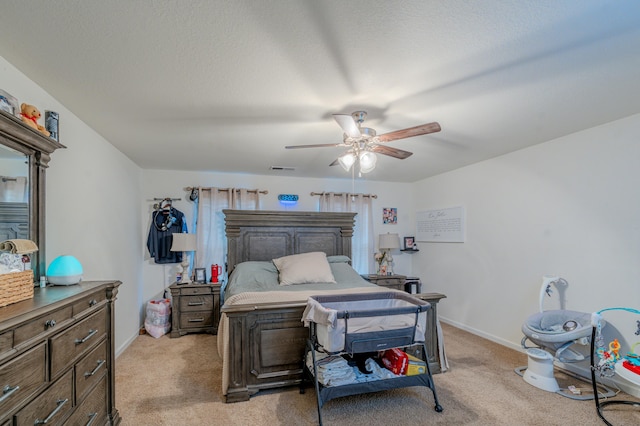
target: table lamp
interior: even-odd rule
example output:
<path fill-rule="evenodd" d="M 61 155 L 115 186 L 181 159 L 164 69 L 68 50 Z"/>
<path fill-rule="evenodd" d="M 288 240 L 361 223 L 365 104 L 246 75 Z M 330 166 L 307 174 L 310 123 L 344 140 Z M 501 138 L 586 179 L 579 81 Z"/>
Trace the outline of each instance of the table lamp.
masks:
<path fill-rule="evenodd" d="M 381 260 L 386 262 L 386 275 L 393 275 L 392 267 L 392 263 L 393 259 L 391 255 L 391 250 L 400 248 L 400 241 L 399 237 L 397 233 L 388 233 L 384 234 L 379 234 L 379 248 L 382 254 L 382 258 Z"/>
<path fill-rule="evenodd" d="M 180 233 L 172 234 L 173 239 L 171 248 L 170 250 L 174 252 L 183 252 L 182 263 L 183 272 L 180 283 L 185 284 L 191 283 L 189 269 L 190 263 L 188 259 L 187 252 L 196 251 L 196 234 Z"/>

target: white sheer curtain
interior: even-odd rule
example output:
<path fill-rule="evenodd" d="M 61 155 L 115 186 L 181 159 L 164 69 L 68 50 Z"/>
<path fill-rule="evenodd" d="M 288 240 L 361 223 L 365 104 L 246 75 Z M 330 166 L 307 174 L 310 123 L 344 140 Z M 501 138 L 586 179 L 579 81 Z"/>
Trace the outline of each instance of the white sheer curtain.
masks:
<path fill-rule="evenodd" d="M 375 249 L 375 241 L 373 231 L 373 220 L 371 196 L 366 196 L 363 194 L 329 193 L 320 194 L 319 210 L 329 212 L 354 212 L 358 214 L 355 217 L 355 225 L 352 240 L 352 264 L 355 270 L 362 274 L 367 274 L 375 270 L 374 260 L 373 256 Z"/>
<path fill-rule="evenodd" d="M 217 264 L 222 267 L 222 276 L 227 275 L 225 266 L 227 245 L 225 233 L 225 225 L 223 209 L 237 209 L 256 210 L 260 208 L 260 192 L 256 190 L 229 188 L 224 189 L 216 188 L 198 188 L 196 229 L 197 241 L 197 249 L 195 253 L 195 267 L 207 268 L 207 277 L 210 273 L 210 265 Z"/>

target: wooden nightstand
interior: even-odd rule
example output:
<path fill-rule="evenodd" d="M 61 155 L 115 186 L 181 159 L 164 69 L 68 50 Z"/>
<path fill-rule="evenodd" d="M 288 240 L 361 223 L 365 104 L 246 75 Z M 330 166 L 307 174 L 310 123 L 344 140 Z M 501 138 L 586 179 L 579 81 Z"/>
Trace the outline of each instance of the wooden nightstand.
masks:
<path fill-rule="evenodd" d="M 366 274 L 361 276 L 366 280 L 377 285 L 404 291 L 405 289 L 404 285 L 405 285 L 406 276 L 400 275 L 384 275 Z"/>
<path fill-rule="evenodd" d="M 413 295 L 413 296 L 430 303 L 431 307 L 427 312 L 427 319 L 425 333 L 425 344 L 428 354 L 429 363 L 432 374 L 440 373 L 442 371 L 440 363 L 441 362 L 438 341 L 437 325 L 438 319 L 437 307 L 441 299 L 446 298 L 446 295 L 439 293 L 419 293 Z M 414 353 L 415 356 L 420 356 L 420 353 Z"/>
<path fill-rule="evenodd" d="M 212 334 L 217 334 L 217 330 L 220 316 L 220 284 L 205 283 L 207 284 L 192 283 L 181 285 L 175 283 L 169 286 L 173 300 L 172 313 L 172 322 L 171 337 L 179 337 L 188 333 L 206 332 Z"/>

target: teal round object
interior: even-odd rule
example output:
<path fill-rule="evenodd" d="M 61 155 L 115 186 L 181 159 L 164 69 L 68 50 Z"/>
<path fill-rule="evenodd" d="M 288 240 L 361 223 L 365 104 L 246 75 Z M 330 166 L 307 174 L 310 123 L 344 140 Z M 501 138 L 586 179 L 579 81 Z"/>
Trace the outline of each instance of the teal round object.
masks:
<path fill-rule="evenodd" d="M 55 285 L 70 285 L 79 283 L 82 279 L 83 269 L 81 264 L 74 256 L 68 255 L 64 255 L 56 258 L 50 263 L 46 273 L 48 282 Z"/>

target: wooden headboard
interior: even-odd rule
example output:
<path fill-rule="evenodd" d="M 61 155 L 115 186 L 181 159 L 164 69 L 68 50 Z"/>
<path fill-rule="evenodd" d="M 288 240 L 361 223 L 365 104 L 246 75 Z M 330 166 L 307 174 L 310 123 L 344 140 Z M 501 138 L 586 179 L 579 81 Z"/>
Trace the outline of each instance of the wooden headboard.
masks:
<path fill-rule="evenodd" d="M 317 251 L 322 251 L 328 255 L 345 255 L 351 257 L 351 241 L 356 213 L 350 212 L 311 212 L 231 210 L 222 210 L 225 216 L 226 234 L 228 245 L 227 267 L 229 274 L 238 263 L 249 261 L 267 261 L 287 255 Z"/>

